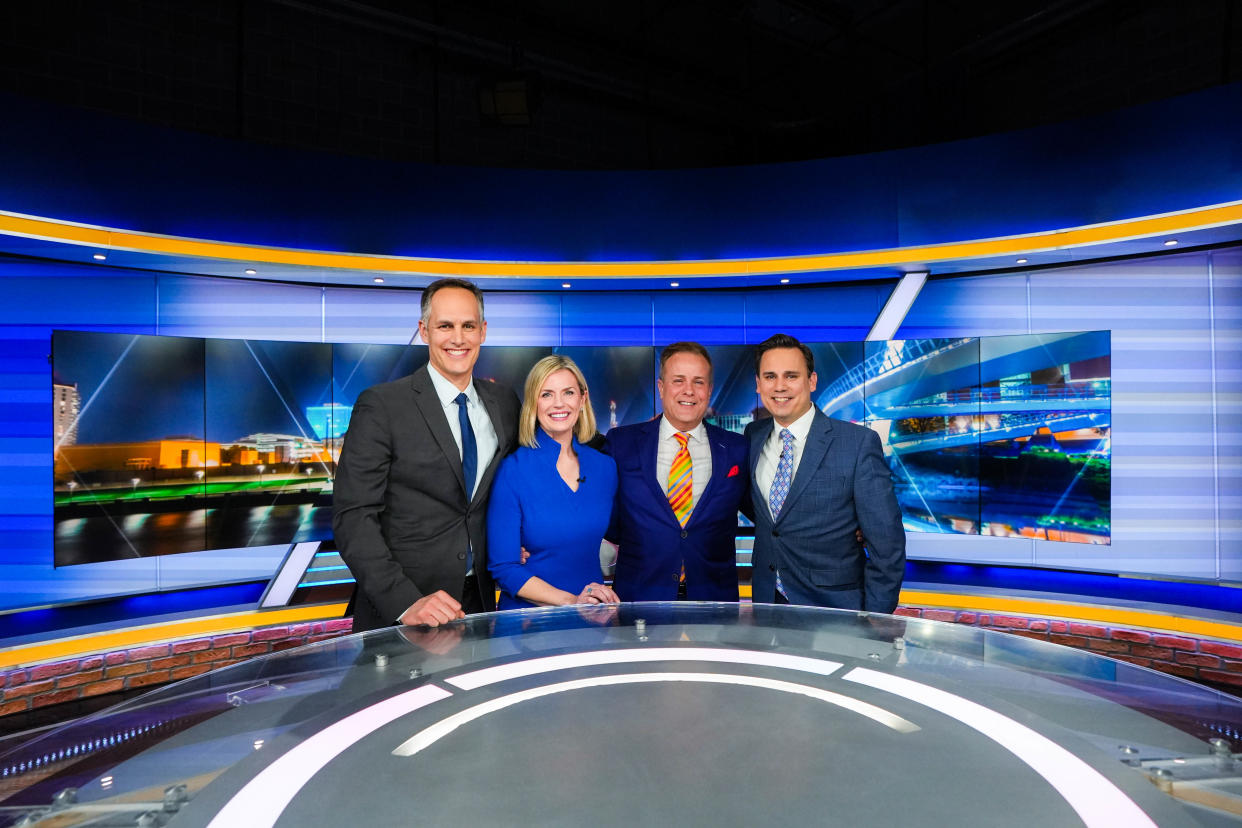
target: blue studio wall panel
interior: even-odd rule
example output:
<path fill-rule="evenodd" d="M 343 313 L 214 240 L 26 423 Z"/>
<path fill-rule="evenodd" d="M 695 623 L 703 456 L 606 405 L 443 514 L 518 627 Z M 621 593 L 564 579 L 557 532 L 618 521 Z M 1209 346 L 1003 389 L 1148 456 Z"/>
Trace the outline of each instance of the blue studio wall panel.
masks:
<path fill-rule="evenodd" d="M 1214 253 L 1210 261 L 1211 301 L 1213 310 L 1212 343 L 1212 409 L 1215 415 L 1214 432 L 1214 449 L 1217 482 L 1215 499 L 1218 505 L 1217 523 L 1219 528 L 1217 542 L 1221 579 L 1242 583 L 1242 251 L 1227 250 Z"/>
<path fill-rule="evenodd" d="M 1022 275 L 1007 275 L 929 281 L 905 318 L 899 333 L 900 338 L 934 338 L 961 335 L 965 331 L 970 331 L 969 335 L 992 336 L 1029 333 L 1038 330 L 1052 330 L 1057 328 L 1033 327 L 1030 319 L 1029 288 L 1028 280 Z M 1100 323 L 1087 322 L 1079 330 L 1106 327 Z"/>
<path fill-rule="evenodd" d="M 1118 459 L 1113 472 L 1113 513 L 1123 523 L 1114 554 L 1120 569 L 1204 578 L 1215 578 L 1217 566 L 1211 389 L 1212 385 L 1208 254 L 1113 263 L 1074 273 L 1049 272 L 1031 275 L 1031 295 L 1034 324 L 1049 325 L 1059 308 L 1067 326 L 1088 318 L 1108 318 L 1113 332 L 1113 443 Z M 1098 568 L 1106 557 L 1053 546 L 1037 547 L 1036 562 L 1054 566 Z"/>
<path fill-rule="evenodd" d="M 563 313 L 560 295 L 507 293 L 492 292 L 485 299 L 485 312 L 488 323 L 487 342 L 495 345 L 534 346 L 550 349 L 562 344 L 562 325 Z"/>
<path fill-rule="evenodd" d="M 1107 328 L 1112 338 L 1112 546 L 1101 547 L 1036 540 L 972 543 L 983 539 L 910 535 L 911 556 L 955 560 L 990 555 L 995 562 L 1032 563 L 1040 566 L 1238 581 L 1242 539 L 1238 530 L 1237 446 L 1242 444 L 1242 418 L 1237 416 L 1242 393 L 1237 320 L 1242 316 L 1242 296 L 1236 288 L 1242 275 L 1242 255 L 1231 250 L 1166 256 L 997 276 L 970 277 L 929 283 L 897 336 L 934 335 L 942 336 Z"/>
<path fill-rule="evenodd" d="M 407 343 L 416 335 L 420 311 L 420 291 L 414 291 L 335 288 L 323 291 L 323 341 L 388 344 Z"/>
<path fill-rule="evenodd" d="M 673 342 L 686 330 L 692 328 L 697 332 L 699 342 L 706 345 L 735 344 L 742 341 L 741 334 L 746 330 L 746 293 L 739 291 L 724 292 L 681 290 L 674 292 L 659 292 L 652 294 L 653 344 L 661 345 Z"/>
<path fill-rule="evenodd" d="M 156 332 L 162 335 L 272 340 L 322 341 L 324 330 L 323 293 L 321 288 L 288 284 L 284 285 L 224 278 L 161 276 L 159 280 L 159 303 Z"/>
<path fill-rule="evenodd" d="M 559 297 L 561 306 L 561 344 L 565 346 L 599 345 L 603 344 L 649 346 L 653 345 L 653 306 L 651 294 L 642 293 L 571 293 L 567 292 Z"/>
<path fill-rule="evenodd" d="M 0 319 L 0 400 L 4 413 L 0 420 L 0 576 L 4 584 L 4 606 L 27 606 L 72 599 L 101 592 L 113 594 L 153 589 L 158 564 L 148 561 L 124 562 L 103 567 L 97 572 L 58 577 L 51 568 L 51 469 L 49 459 L 54 441 L 51 415 L 50 337 L 53 327 L 153 334 L 156 311 L 156 277 L 149 274 L 117 273 L 103 267 L 59 266 L 53 279 L 41 265 L 0 259 L 0 307 L 6 309 Z"/>
<path fill-rule="evenodd" d="M 746 294 L 746 337 L 744 342 L 755 345 L 778 331 L 809 341 L 847 341 L 864 339 L 892 290 L 890 283 L 794 289 L 785 287 L 752 291 Z"/>

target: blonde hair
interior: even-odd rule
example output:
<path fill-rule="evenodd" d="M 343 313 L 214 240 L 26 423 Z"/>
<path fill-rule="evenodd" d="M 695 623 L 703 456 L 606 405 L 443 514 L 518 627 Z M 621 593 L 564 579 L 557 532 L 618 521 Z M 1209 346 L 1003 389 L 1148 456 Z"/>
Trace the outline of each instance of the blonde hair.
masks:
<path fill-rule="evenodd" d="M 530 448 L 538 448 L 536 436 L 538 396 L 544 384 L 551 375 L 561 370 L 568 370 L 575 376 L 582 394 L 582 403 L 573 433 L 581 443 L 585 443 L 596 435 L 596 424 L 586 381 L 581 371 L 572 359 L 564 355 L 552 354 L 537 361 L 528 374 L 525 382 L 523 403 L 519 417 L 518 440 L 521 445 Z"/>

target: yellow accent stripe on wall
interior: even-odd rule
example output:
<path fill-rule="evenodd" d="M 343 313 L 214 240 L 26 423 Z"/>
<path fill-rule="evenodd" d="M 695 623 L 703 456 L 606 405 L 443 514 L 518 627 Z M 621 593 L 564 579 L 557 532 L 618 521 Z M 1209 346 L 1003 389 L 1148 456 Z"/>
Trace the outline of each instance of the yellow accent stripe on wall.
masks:
<path fill-rule="evenodd" d="M 1242 222 L 1242 201 L 1177 212 L 1037 233 L 924 246 L 771 258 L 632 262 L 531 262 L 445 259 L 385 256 L 250 245 L 163 235 L 88 225 L 0 211 L 0 234 L 111 249 L 145 253 L 320 268 L 447 276 L 510 278 L 571 278 L 684 277 L 790 273 L 910 264 L 1040 252 L 1218 227 Z"/>
<path fill-rule="evenodd" d="M 1089 604 L 1030 599 L 933 592 L 918 590 L 902 590 L 900 597 L 901 606 L 940 608 L 1026 616 L 1051 617 L 1123 627 L 1135 627 L 1185 635 L 1242 642 L 1242 622 L 1232 623 L 1185 617 L 1166 612 L 1127 609 Z"/>
<path fill-rule="evenodd" d="M 0 669 L 44 663 L 165 642 L 284 624 L 341 619 L 348 605 L 340 603 L 258 612 L 244 612 L 150 625 L 59 639 L 52 641 L 0 649 Z"/>
<path fill-rule="evenodd" d="M 1231 623 L 1192 618 L 1157 611 L 1135 610 L 1081 603 L 936 592 L 921 590 L 902 589 L 899 600 L 900 606 L 962 610 L 997 614 L 1054 618 L 1097 623 L 1120 627 L 1134 627 L 1190 636 L 1210 638 L 1242 643 L 1242 621 Z M 740 588 L 741 598 L 752 599 L 751 585 L 743 584 Z"/>
<path fill-rule="evenodd" d="M 285 624 L 338 619 L 344 615 L 346 603 L 260 612 L 246 612 L 152 625 L 0 649 L 0 669 L 43 663 L 171 641 Z M 900 605 L 973 611 L 1009 615 L 1058 618 L 1131 628 L 1138 628 L 1242 643 L 1242 624 L 1183 617 L 1170 613 L 1045 600 L 985 596 L 917 590 L 902 590 Z M 752 598 L 751 585 L 743 584 L 740 588 L 741 598 Z"/>

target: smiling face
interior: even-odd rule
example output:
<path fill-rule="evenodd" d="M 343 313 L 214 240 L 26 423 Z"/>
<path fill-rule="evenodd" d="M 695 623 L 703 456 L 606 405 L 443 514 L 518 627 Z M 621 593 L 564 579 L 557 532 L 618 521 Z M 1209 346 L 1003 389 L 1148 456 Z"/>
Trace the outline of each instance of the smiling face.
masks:
<path fill-rule="evenodd" d="M 481 319 L 479 302 L 470 291 L 455 287 L 447 287 L 436 292 L 431 298 L 427 319 L 419 322 L 420 337 L 429 346 L 429 363 L 461 391 L 470 383 L 473 366 L 477 362 L 479 347 L 486 338 L 486 322 Z"/>
<path fill-rule="evenodd" d="M 551 437 L 561 443 L 565 443 L 571 440 L 585 396 L 573 372 L 567 369 L 561 369 L 548 376 L 538 393 L 536 415 L 540 427 Z"/>
<path fill-rule="evenodd" d="M 808 374 L 806 359 L 798 348 L 774 348 L 763 353 L 757 378 L 757 391 L 765 407 L 780 426 L 786 427 L 808 411 L 811 406 L 810 394 L 816 389 L 817 374 L 813 373 Z"/>
<path fill-rule="evenodd" d="M 664 416 L 677 431 L 690 431 L 697 427 L 705 415 L 712 390 L 711 365 L 698 354 L 682 352 L 671 355 L 665 363 L 657 384 L 663 407 Z"/>

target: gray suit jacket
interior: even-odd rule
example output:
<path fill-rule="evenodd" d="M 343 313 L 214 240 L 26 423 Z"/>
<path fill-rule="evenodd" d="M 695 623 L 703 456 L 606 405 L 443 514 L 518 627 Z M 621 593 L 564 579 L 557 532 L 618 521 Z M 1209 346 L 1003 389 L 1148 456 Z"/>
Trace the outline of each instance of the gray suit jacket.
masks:
<path fill-rule="evenodd" d="M 472 548 L 483 607 L 494 608 L 494 586 L 487 568 L 485 525 L 491 482 L 502 458 L 515 448 L 519 401 L 508 387 L 476 379 L 473 383 L 498 435 L 498 448 L 471 499 L 467 503 L 460 454 L 425 365 L 412 375 L 366 389 L 356 400 L 335 477 L 333 526 L 338 549 L 359 584 L 354 603 L 355 631 L 392 625 L 405 610 L 425 595 L 442 589 L 460 601 L 466 572 L 466 550 Z"/>
<path fill-rule="evenodd" d="M 773 521 L 767 492 L 759 492 L 754 472 L 764 444 L 775 426 L 771 418 L 755 421 L 747 427 L 756 528 L 753 560 L 753 601 L 766 603 L 773 600 L 777 568 L 790 603 L 890 613 L 896 608 L 905 566 L 905 532 L 879 436 L 870 429 L 827 417 L 816 409 L 803 453 L 780 514 Z M 854 532 L 860 527 L 869 547 L 865 553 Z"/>

